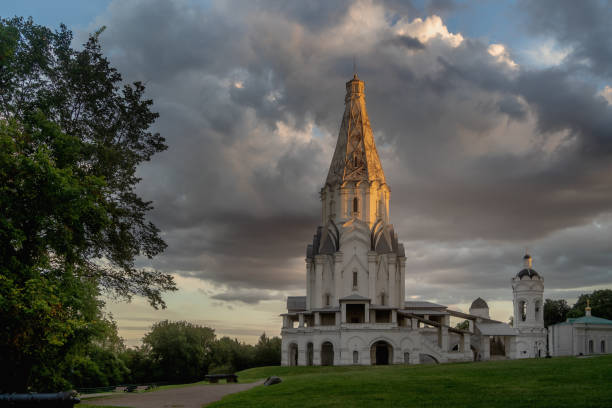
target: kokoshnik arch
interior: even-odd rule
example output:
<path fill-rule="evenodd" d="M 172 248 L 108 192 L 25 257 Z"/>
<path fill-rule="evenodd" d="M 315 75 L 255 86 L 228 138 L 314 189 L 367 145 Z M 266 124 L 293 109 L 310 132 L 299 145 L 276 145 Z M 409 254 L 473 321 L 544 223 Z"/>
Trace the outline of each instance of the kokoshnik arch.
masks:
<path fill-rule="evenodd" d="M 543 320 L 543 278 L 532 269 L 530 255 L 524 255 L 525 267 L 512 280 L 514 299 L 514 326 L 490 319 L 487 303 L 480 298 L 474 301 L 469 314 L 450 310 L 446 306 L 424 301 L 405 301 L 406 254 L 390 221 L 389 210 L 390 192 L 377 151 L 366 108 L 364 83 L 355 75 L 346 85 L 345 108 L 335 150 L 325 184 L 321 190 L 321 224 L 306 252 L 306 296 L 287 297 L 287 313 L 283 313 L 282 342 L 282 365 L 334 365 L 410 363 L 486 360 L 493 358 L 522 358 L 544 356 L 546 335 Z M 450 327 L 450 316 L 466 319 L 469 323 L 466 330 Z"/>

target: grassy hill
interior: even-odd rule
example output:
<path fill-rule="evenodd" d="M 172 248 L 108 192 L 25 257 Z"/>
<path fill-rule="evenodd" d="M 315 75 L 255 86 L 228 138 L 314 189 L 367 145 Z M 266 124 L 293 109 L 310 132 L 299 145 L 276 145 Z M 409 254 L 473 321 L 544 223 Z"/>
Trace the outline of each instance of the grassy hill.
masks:
<path fill-rule="evenodd" d="M 283 378 L 282 384 L 266 387 L 256 387 L 248 391 L 228 396 L 210 407 L 440 407 L 612 407 L 612 355 L 587 358 L 564 358 L 517 360 L 418 366 L 403 365 L 363 367 L 359 366 L 339 367 L 266 367 L 251 369 L 238 373 L 240 382 L 252 381 L 274 375 Z"/>

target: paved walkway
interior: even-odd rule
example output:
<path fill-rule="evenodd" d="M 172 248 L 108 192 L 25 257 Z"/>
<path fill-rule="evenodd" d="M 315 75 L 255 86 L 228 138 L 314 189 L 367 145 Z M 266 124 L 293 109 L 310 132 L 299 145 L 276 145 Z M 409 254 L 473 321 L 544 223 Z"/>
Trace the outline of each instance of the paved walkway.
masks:
<path fill-rule="evenodd" d="M 257 385 L 263 384 L 263 380 L 254 383 L 232 384 L 218 384 L 191 386 L 143 393 L 125 394 L 106 398 L 92 399 L 82 399 L 83 404 L 129 407 L 136 408 L 200 408 L 204 405 L 219 400 L 226 395 L 247 390 Z"/>

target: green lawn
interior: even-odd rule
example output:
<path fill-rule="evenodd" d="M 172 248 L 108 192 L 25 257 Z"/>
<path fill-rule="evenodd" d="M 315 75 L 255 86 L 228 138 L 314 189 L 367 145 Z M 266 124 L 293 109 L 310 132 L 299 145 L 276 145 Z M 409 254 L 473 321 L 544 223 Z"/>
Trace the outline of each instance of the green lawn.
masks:
<path fill-rule="evenodd" d="M 397 407 L 612 407 L 612 355 L 588 358 L 564 358 L 519 360 L 416 366 L 338 367 L 266 367 L 247 370 L 238 373 L 240 382 L 249 382 L 275 374 L 284 380 L 281 384 L 268 387 L 260 386 L 244 392 L 227 396 L 210 407 Z"/>

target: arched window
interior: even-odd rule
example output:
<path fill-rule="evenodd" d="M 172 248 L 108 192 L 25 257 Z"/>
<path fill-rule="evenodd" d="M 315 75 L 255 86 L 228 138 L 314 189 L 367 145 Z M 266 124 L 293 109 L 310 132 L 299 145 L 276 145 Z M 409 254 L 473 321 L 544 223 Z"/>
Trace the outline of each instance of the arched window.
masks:
<path fill-rule="evenodd" d="M 358 275 L 357 271 L 353 271 L 353 289 L 357 289 L 358 285 Z"/>
<path fill-rule="evenodd" d="M 605 353 L 606 352 L 605 349 L 605 342 L 606 341 L 602 340 L 601 339 L 600 350 L 601 353 Z"/>
<path fill-rule="evenodd" d="M 354 197 L 353 202 L 353 211 L 354 213 L 358 213 L 359 211 L 359 201 L 357 197 Z"/>
<path fill-rule="evenodd" d="M 525 321 L 527 316 L 527 305 L 525 301 L 520 301 L 519 304 L 519 310 L 521 321 Z"/>
<path fill-rule="evenodd" d="M 541 302 L 537 301 L 535 303 L 535 317 L 536 321 L 539 320 L 540 320 L 540 303 Z"/>
<path fill-rule="evenodd" d="M 591 354 L 593 353 L 594 347 L 593 340 L 589 340 L 588 345 L 588 353 Z"/>
<path fill-rule="evenodd" d="M 384 307 L 385 303 L 385 294 L 383 291 L 380 296 L 381 300 L 381 305 L 383 305 Z"/>
<path fill-rule="evenodd" d="M 330 296 L 331 295 L 327 294 L 325 296 L 325 304 L 326 306 L 330 306 Z"/>
<path fill-rule="evenodd" d="M 356 351 L 353 351 L 353 364 L 358 364 L 359 360 L 358 351 L 354 350 Z"/>

